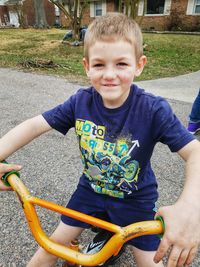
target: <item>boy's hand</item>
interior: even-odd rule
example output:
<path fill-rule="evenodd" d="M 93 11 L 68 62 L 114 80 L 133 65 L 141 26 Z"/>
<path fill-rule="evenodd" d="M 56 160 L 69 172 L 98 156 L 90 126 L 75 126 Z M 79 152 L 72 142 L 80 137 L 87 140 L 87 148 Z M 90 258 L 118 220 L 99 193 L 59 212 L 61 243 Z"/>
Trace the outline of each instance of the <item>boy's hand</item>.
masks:
<path fill-rule="evenodd" d="M 175 205 L 163 207 L 159 209 L 157 215 L 162 216 L 165 222 L 165 232 L 159 247 L 155 255 L 154 260 L 157 263 L 165 256 L 168 251 L 170 251 L 167 264 L 167 267 L 189 266 L 192 262 L 197 252 L 198 248 L 200 244 L 200 229 L 199 225 L 200 219 L 200 209 L 189 203 L 179 200 Z"/>
<path fill-rule="evenodd" d="M 22 167 L 19 165 L 14 164 L 10 164 L 0 163 L 0 188 L 1 192 L 2 190 L 6 191 L 4 190 L 8 191 L 12 190 L 12 188 L 8 186 L 5 185 L 1 179 L 2 176 L 6 173 L 14 170 L 18 171 L 21 170 Z"/>

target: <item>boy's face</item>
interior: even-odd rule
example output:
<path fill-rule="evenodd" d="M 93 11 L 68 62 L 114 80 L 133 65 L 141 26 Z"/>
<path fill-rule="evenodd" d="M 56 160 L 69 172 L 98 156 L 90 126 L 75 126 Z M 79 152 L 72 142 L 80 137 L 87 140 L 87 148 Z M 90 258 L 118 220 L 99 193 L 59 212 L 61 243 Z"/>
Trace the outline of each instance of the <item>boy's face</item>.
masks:
<path fill-rule="evenodd" d="M 129 42 L 122 40 L 119 40 L 110 42 L 106 41 L 96 41 L 94 45 L 89 48 L 89 61 L 84 58 L 83 61 L 86 72 L 90 80 L 92 85 L 97 91 L 101 96 L 103 100 L 104 106 L 108 108 L 116 108 L 121 106 L 127 98 L 129 94 L 131 85 L 135 77 L 140 75 L 146 62 L 146 57 L 142 56 L 139 60 L 138 64 L 136 64 L 136 58 L 134 48 Z"/>

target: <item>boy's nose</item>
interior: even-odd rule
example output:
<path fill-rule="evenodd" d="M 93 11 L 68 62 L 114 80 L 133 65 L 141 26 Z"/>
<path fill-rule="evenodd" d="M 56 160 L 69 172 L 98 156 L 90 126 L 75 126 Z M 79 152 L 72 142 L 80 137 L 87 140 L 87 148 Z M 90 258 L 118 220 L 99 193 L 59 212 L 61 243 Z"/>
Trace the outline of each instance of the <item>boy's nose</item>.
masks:
<path fill-rule="evenodd" d="M 116 77 L 116 73 L 115 73 L 114 69 L 110 68 L 107 68 L 104 72 L 104 76 L 103 74 L 104 78 L 104 79 L 111 80 L 115 78 Z"/>

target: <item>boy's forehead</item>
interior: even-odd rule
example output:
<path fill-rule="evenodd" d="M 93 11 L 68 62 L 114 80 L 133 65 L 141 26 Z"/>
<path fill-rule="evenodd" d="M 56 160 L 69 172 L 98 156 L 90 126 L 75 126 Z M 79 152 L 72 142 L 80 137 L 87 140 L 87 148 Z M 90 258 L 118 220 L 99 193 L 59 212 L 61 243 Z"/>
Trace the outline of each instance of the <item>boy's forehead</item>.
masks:
<path fill-rule="evenodd" d="M 115 43 L 119 41 L 121 42 L 125 42 L 132 43 L 131 39 L 128 40 L 127 38 L 113 34 L 114 35 L 107 36 L 109 35 L 102 35 L 97 38 L 93 39 L 91 43 L 91 45 L 95 44 L 97 42 L 114 43 Z"/>
<path fill-rule="evenodd" d="M 126 40 L 120 39 L 122 40 L 96 40 L 89 48 L 88 55 L 91 56 L 93 57 L 91 58 L 98 58 L 100 55 L 103 56 L 102 52 L 103 50 L 103 53 L 107 53 L 111 48 L 112 55 L 118 56 L 121 57 L 127 57 L 127 55 L 134 53 L 135 56 L 135 50 L 134 45 L 129 42 Z"/>

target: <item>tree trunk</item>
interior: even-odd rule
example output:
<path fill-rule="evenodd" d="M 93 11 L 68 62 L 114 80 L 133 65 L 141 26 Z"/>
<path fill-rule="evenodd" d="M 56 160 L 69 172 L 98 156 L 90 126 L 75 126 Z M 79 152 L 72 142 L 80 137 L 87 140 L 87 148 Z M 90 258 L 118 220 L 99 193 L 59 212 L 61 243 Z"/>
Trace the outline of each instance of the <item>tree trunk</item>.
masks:
<path fill-rule="evenodd" d="M 79 39 L 79 31 L 80 27 L 78 17 L 77 11 L 78 13 L 78 7 L 79 1 L 77 0 L 74 2 L 74 8 L 72 26 L 72 31 L 73 37 L 76 37 L 74 38 Z"/>
<path fill-rule="evenodd" d="M 45 13 L 43 0 L 34 0 L 35 13 L 35 17 L 36 21 L 35 22 L 35 27 L 38 28 L 48 28 L 47 20 L 46 19 L 46 15 Z"/>
<path fill-rule="evenodd" d="M 23 7 L 21 6 L 17 6 L 15 11 L 17 14 L 18 20 L 21 28 L 26 28 L 27 26 L 27 24 L 25 20 L 25 16 L 23 11 Z"/>
<path fill-rule="evenodd" d="M 87 8 L 89 4 L 89 0 L 80 1 L 80 0 L 67 1 L 49 0 L 49 1 L 55 5 L 64 13 L 68 20 L 70 25 L 70 29 L 72 30 L 73 38 L 78 39 L 79 39 L 79 35 L 81 24 L 82 18 L 86 8 Z M 69 9 L 66 9 L 66 6 L 64 5 L 65 1 Z M 79 10 L 79 15 L 78 12 L 78 8 Z"/>

